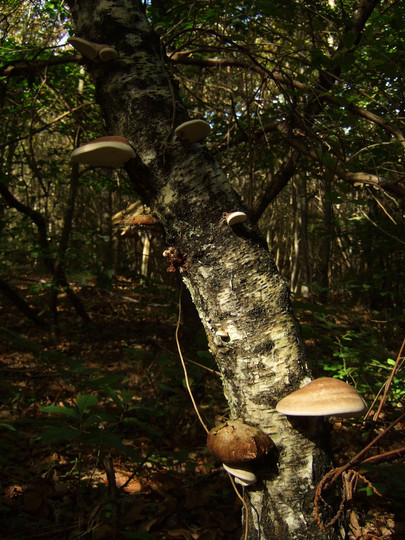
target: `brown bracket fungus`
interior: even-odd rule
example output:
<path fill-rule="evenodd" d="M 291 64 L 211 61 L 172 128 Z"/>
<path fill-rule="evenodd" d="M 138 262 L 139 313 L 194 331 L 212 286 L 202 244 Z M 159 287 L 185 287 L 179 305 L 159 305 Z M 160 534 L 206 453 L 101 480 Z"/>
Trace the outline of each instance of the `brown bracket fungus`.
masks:
<path fill-rule="evenodd" d="M 359 415 L 365 411 L 366 405 L 363 399 L 353 387 L 343 381 L 337 379 L 324 377 L 312 381 L 303 387 L 290 394 L 285 397 L 277 404 L 276 409 L 279 413 L 294 416 L 354 416 Z"/>
<path fill-rule="evenodd" d="M 77 148 L 71 153 L 71 161 L 75 163 L 81 163 L 95 166 L 119 168 L 130 159 L 136 156 L 135 152 L 128 143 L 126 138 L 119 136 L 105 136 Z"/>
<path fill-rule="evenodd" d="M 232 212 L 225 215 L 225 219 L 228 225 L 231 226 L 236 225 L 236 224 L 245 222 L 247 219 L 247 217 L 245 213 L 240 211 L 234 211 L 236 212 Z"/>
<path fill-rule="evenodd" d="M 132 219 L 122 232 L 120 236 L 129 237 L 136 237 L 139 232 L 147 232 L 153 235 L 162 234 L 162 229 L 159 220 L 151 214 L 139 214 Z"/>
<path fill-rule="evenodd" d="M 79 37 L 74 36 L 67 41 L 80 53 L 85 57 L 91 60 L 95 60 L 98 58 L 103 62 L 107 62 L 118 58 L 118 54 L 116 50 L 108 45 L 104 44 L 97 44 Z"/>
<path fill-rule="evenodd" d="M 208 123 L 204 121 L 199 119 L 195 119 L 184 123 L 179 126 L 175 129 L 175 134 L 178 138 L 183 144 L 191 144 L 197 142 L 201 140 L 209 135 L 211 131 L 211 127 Z"/>
<path fill-rule="evenodd" d="M 269 436 L 258 428 L 244 423 L 241 419 L 227 421 L 226 423 L 218 427 L 213 428 L 208 434 L 207 439 L 207 448 L 218 460 L 222 462 L 225 469 L 235 477 L 235 481 L 244 486 L 252 484 L 256 481 L 256 476 L 250 467 L 269 454 L 275 447 L 273 442 Z"/>

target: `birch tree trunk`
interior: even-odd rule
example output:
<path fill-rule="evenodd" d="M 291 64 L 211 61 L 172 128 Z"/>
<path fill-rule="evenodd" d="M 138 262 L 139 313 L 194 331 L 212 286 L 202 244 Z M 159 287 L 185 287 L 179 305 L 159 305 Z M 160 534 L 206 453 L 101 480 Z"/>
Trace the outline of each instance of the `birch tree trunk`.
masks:
<path fill-rule="evenodd" d="M 138 155 L 125 166 L 134 189 L 161 220 L 168 246 L 175 246 L 187 260 L 187 270 L 182 277 L 191 294 L 207 333 L 210 348 L 218 363 L 232 416 L 259 427 L 271 436 L 277 446 L 278 462 L 263 471 L 259 482 L 244 492 L 250 509 L 249 539 L 297 539 L 338 538 L 338 533 L 331 529 L 326 533 L 320 531 L 314 517 L 314 490 L 318 481 L 331 466 L 326 447 L 328 438 L 322 422 L 308 423 L 305 419 L 294 423 L 274 411 L 279 399 L 310 380 L 298 327 L 290 308 L 288 288 L 278 273 L 264 240 L 250 221 L 232 228 L 226 225 L 224 213 L 236 210 L 244 210 L 244 206 L 204 144 L 198 143 L 185 147 L 174 137 L 174 128 L 189 118 L 178 96 L 176 86 L 169 73 L 158 37 L 148 24 L 139 2 L 132 0 L 69 0 L 77 35 L 97 43 L 107 43 L 119 52 L 118 60 L 108 63 L 89 63 L 89 69 L 95 80 L 97 95 L 109 134 L 124 135 Z M 230 340 L 224 343 L 215 333 L 220 328 L 229 332 Z"/>

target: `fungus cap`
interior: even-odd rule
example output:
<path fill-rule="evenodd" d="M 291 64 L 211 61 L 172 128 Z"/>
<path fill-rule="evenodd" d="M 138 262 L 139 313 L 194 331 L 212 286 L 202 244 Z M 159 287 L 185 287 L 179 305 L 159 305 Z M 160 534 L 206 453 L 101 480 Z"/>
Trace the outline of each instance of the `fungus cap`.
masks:
<path fill-rule="evenodd" d="M 164 26 L 160 25 L 156 25 L 154 28 L 155 33 L 160 37 L 161 36 L 165 33 L 165 29 Z"/>
<path fill-rule="evenodd" d="M 133 237 L 137 236 L 140 231 L 146 231 L 152 234 L 160 234 L 162 230 L 159 220 L 151 214 L 139 214 L 134 217 L 131 220 L 122 232 L 121 236 L 129 237 Z"/>
<path fill-rule="evenodd" d="M 118 56 L 117 51 L 108 45 L 104 44 L 98 44 L 79 37 L 73 36 L 68 41 L 77 51 L 90 60 L 95 60 L 98 56 L 102 62 L 106 62 L 117 58 Z"/>
<path fill-rule="evenodd" d="M 197 142 L 208 136 L 211 132 L 211 128 L 209 124 L 203 120 L 199 119 L 188 121 L 182 124 L 175 129 L 175 133 L 178 138 L 184 143 L 188 143 L 189 144 Z"/>
<path fill-rule="evenodd" d="M 314 380 L 301 388 L 283 398 L 276 406 L 276 410 L 281 413 L 294 416 L 353 416 L 362 414 L 366 408 L 365 402 L 358 392 L 351 386 L 343 381 L 337 379 L 324 377 Z"/>
<path fill-rule="evenodd" d="M 99 49 L 99 51 L 98 56 L 102 62 L 108 62 L 112 60 L 114 60 L 118 58 L 118 52 L 113 48 L 107 45 L 103 46 Z"/>
<path fill-rule="evenodd" d="M 224 341 L 229 340 L 229 334 L 226 330 L 220 329 L 218 329 L 215 333 L 216 335 Z"/>
<path fill-rule="evenodd" d="M 228 225 L 231 226 L 236 225 L 236 224 L 245 222 L 247 219 L 247 217 L 245 213 L 240 211 L 237 211 L 226 214 L 225 218 Z"/>
<path fill-rule="evenodd" d="M 95 43 L 89 41 L 79 37 L 74 36 L 70 38 L 69 37 L 68 41 L 75 49 L 85 57 L 93 61 L 98 55 L 98 50 Z"/>
<path fill-rule="evenodd" d="M 75 163 L 82 163 L 95 166 L 119 168 L 128 160 L 136 156 L 135 152 L 128 143 L 126 138 L 119 136 L 104 136 L 77 148 L 71 153 L 71 161 Z"/>
<path fill-rule="evenodd" d="M 220 461 L 228 465 L 243 465 L 265 456 L 274 448 L 274 444 L 270 437 L 258 428 L 244 423 L 241 419 L 237 419 L 228 421 L 224 424 L 211 430 L 208 434 L 207 439 L 207 449 Z"/>

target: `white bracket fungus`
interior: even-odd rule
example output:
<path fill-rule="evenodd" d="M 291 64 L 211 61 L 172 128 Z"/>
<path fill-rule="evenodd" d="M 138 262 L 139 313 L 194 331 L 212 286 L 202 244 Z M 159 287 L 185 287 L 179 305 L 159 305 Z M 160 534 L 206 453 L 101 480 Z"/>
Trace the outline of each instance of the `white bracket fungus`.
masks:
<path fill-rule="evenodd" d="M 229 335 L 227 331 L 222 329 L 219 329 L 214 333 L 219 337 L 224 341 L 230 340 L 229 339 Z"/>
<path fill-rule="evenodd" d="M 175 129 L 175 134 L 178 138 L 183 144 L 191 144 L 199 141 L 203 139 L 209 135 L 211 131 L 211 127 L 208 123 L 204 121 L 199 119 L 188 121 L 182 124 Z"/>
<path fill-rule="evenodd" d="M 245 487 L 254 484 L 257 480 L 256 475 L 251 471 L 247 469 L 242 469 L 231 467 L 223 463 L 223 468 L 229 473 L 234 476 L 235 482 Z"/>
<path fill-rule="evenodd" d="M 79 37 L 74 36 L 74 37 L 69 38 L 68 42 L 80 53 L 85 57 L 91 60 L 99 59 L 103 62 L 107 62 L 118 58 L 118 54 L 116 50 L 108 45 L 104 44 L 97 44 Z"/>
<path fill-rule="evenodd" d="M 126 138 L 119 136 L 105 136 L 77 148 L 71 153 L 71 161 L 75 163 L 81 163 L 95 166 L 119 168 L 130 159 L 136 156 L 135 152 L 128 143 Z"/>
<path fill-rule="evenodd" d="M 226 214 L 225 218 L 228 225 L 231 226 L 236 225 L 236 224 L 245 222 L 247 219 L 247 217 L 245 213 L 240 211 L 237 211 Z"/>
<path fill-rule="evenodd" d="M 277 404 L 276 409 L 279 413 L 295 416 L 354 416 L 362 414 L 366 408 L 365 402 L 358 392 L 350 385 L 338 379 L 324 377 L 312 381 L 303 387 L 290 394 L 285 397 Z"/>

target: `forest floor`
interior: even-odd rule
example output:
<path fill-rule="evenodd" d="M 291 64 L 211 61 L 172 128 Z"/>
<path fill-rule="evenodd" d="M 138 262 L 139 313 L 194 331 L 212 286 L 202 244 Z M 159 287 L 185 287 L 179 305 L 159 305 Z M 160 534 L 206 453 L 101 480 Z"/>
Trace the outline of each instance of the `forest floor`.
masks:
<path fill-rule="evenodd" d="M 110 289 L 102 290 L 90 285 L 75 288 L 94 324 L 85 328 L 68 306 L 65 298 L 61 299 L 59 333 L 50 333 L 25 320 L 13 306 L 4 304 L 0 311 L 0 431 L 0 462 L 2 473 L 0 484 L 0 539 L 88 539 L 100 540 L 113 538 L 211 540 L 241 538 L 241 504 L 223 470 L 208 453 L 205 446 L 205 435 L 188 398 L 174 338 L 178 311 L 178 291 L 176 287 L 159 284 L 141 285 L 122 279 Z M 394 455 L 375 463 L 353 468 L 354 472 L 348 481 L 353 489 L 353 497 L 346 506 L 353 539 L 405 538 L 405 461 Z M 228 417 L 219 374 L 207 347 L 203 332 L 191 308 L 186 305 L 179 335 L 195 397 L 205 422 L 211 427 Z M 388 404 L 376 424 L 347 421 L 333 423 L 332 442 L 336 466 L 346 463 L 403 412 L 399 399 Z M 389 431 L 368 456 L 391 452 L 404 446 L 404 421 Z M 317 315 L 309 304 L 297 310 L 309 349 L 314 343 L 312 328 Z M 324 325 L 354 326 L 341 311 L 322 319 Z M 35 305 L 47 291 L 34 291 L 30 300 Z M 21 280 L 13 283 L 27 295 L 27 281 Z M 331 373 L 341 375 L 333 362 L 325 365 Z M 325 339 L 316 350 L 329 347 Z M 369 317 L 367 313 L 357 313 L 357 317 Z"/>

